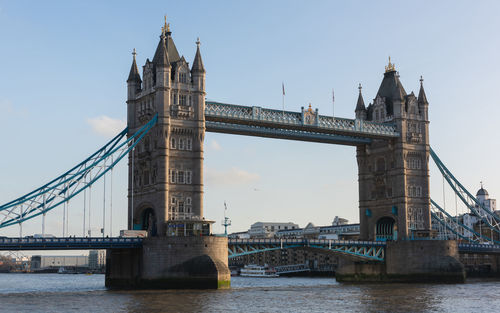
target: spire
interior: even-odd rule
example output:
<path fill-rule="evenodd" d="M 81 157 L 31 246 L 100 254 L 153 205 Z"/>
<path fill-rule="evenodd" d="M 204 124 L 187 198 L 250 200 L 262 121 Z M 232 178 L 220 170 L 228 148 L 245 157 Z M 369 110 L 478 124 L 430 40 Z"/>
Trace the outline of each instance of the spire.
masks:
<path fill-rule="evenodd" d="M 140 76 L 136 62 L 136 49 L 134 48 L 132 53 L 133 57 L 133 62 L 130 71 L 129 76 L 127 80 L 127 82 L 131 82 L 133 81 L 137 82 L 141 82 L 141 80 Z"/>
<path fill-rule="evenodd" d="M 428 103 L 424 89 L 423 84 L 423 79 L 421 75 L 420 80 L 420 88 L 418 98 L 418 103 L 421 104 L 428 104 Z"/>
<path fill-rule="evenodd" d="M 196 43 L 197 47 L 197 49 L 196 54 L 194 59 L 191 71 L 194 72 L 199 72 L 204 73 L 205 71 L 202 60 L 200 50 L 200 41 L 198 36 Z"/>
<path fill-rule="evenodd" d="M 365 111 L 366 109 L 363 98 L 362 93 L 362 87 L 360 83 L 358 88 L 359 90 L 359 94 L 356 107 L 355 112 L 361 111 Z"/>
<path fill-rule="evenodd" d="M 165 38 L 165 29 L 166 28 L 162 27 L 162 32 L 160 36 L 160 41 L 156 50 L 155 54 L 153 58 L 153 63 L 157 66 L 170 66 L 169 57 L 167 51 Z"/>
<path fill-rule="evenodd" d="M 393 63 L 391 63 L 391 58 L 389 55 L 389 61 L 387 66 L 385 66 L 385 70 L 386 74 L 388 72 L 396 71 L 395 68 L 395 64 Z"/>

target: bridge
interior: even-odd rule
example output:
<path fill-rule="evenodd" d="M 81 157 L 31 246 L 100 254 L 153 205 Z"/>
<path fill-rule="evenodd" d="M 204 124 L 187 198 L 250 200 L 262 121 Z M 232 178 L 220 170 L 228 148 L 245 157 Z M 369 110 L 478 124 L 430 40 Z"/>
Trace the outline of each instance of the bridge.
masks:
<path fill-rule="evenodd" d="M 110 249 L 115 249 L 138 248 L 142 247 L 143 238 L 125 238 L 119 237 L 113 238 L 91 237 L 73 237 L 51 238 L 6 238 L 0 238 L 0 251 L 7 251 L 42 250 L 87 250 Z"/>
<path fill-rule="evenodd" d="M 318 109 L 302 107 L 299 112 L 206 101 L 205 72 L 198 41 L 191 68 L 176 48 L 169 28 L 165 24 L 153 60 L 147 60 L 141 78 L 134 53 L 127 84 L 127 127 L 108 143 L 67 171 L 40 187 L 0 206 L 0 228 L 19 226 L 19 238 L 0 238 L 0 250 L 88 249 L 107 248 L 109 269 L 105 282 L 108 287 L 129 288 L 185 286 L 194 287 L 218 287 L 229 284 L 228 258 L 278 249 L 299 248 L 319 249 L 356 259 L 341 268 L 338 277 L 367 277 L 376 271 L 410 279 L 422 274 L 437 280 L 453 277 L 458 281 L 463 280 L 463 269 L 457 259 L 458 253 L 497 253 L 500 233 L 500 218 L 467 190 L 443 163 L 429 144 L 429 128 L 428 103 L 421 78 L 418 94 L 406 92 L 394 65 L 389 61 L 373 103 L 366 107 L 360 86 L 354 119 L 320 115 Z M 205 132 L 210 132 L 355 146 L 358 167 L 360 234 L 360 241 L 339 241 L 306 239 L 278 240 L 228 240 L 224 237 L 210 236 L 212 222 L 203 218 L 203 168 Z M 127 213 L 129 230 L 146 230 L 149 238 L 85 238 L 91 224 L 85 218 L 88 209 L 84 204 L 82 237 L 69 238 L 67 215 L 70 201 L 79 195 L 88 204 L 95 182 L 112 177 L 113 169 L 126 155 L 129 163 Z M 476 217 L 491 231 L 488 236 L 453 216 L 430 197 L 429 164 L 431 158 L 446 181 L 471 215 Z M 62 238 L 45 238 L 45 217 L 57 207 L 63 207 Z M 22 226 L 24 222 L 35 218 L 40 221 L 42 238 L 24 238 Z M 104 205 L 102 231 L 104 237 L 106 211 Z M 365 260 L 377 263 L 377 267 L 365 266 Z M 437 267 L 442 260 L 447 260 L 447 267 Z M 422 261 L 408 263 L 408 258 L 415 258 Z M 431 276 L 442 270 L 443 276 Z"/>

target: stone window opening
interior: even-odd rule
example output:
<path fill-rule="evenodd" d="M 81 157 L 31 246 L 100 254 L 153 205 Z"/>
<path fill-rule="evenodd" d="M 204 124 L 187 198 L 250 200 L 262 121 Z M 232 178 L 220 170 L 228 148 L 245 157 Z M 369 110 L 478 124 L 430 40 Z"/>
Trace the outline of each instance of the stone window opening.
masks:
<path fill-rule="evenodd" d="M 192 182 L 192 172 L 190 171 L 186 171 L 185 174 L 185 183 L 187 184 L 191 184 Z"/>
<path fill-rule="evenodd" d="M 176 181 L 176 171 L 174 170 L 169 170 L 170 181 L 171 183 L 175 183 Z"/>
<path fill-rule="evenodd" d="M 187 105 L 186 96 L 187 95 L 179 95 L 179 104 L 185 106 Z"/>
<path fill-rule="evenodd" d="M 182 184 L 184 184 L 185 180 L 184 173 L 184 171 L 178 171 L 177 174 L 177 183 Z"/>
<path fill-rule="evenodd" d="M 191 208 L 192 204 L 191 197 L 186 197 L 185 206 L 186 211 L 187 213 L 191 213 Z"/>
<path fill-rule="evenodd" d="M 173 136 L 171 139 L 171 147 L 172 149 L 176 149 L 176 140 Z"/>
<path fill-rule="evenodd" d="M 187 73 L 182 72 L 180 73 L 179 74 L 179 81 L 182 83 L 187 83 Z"/>

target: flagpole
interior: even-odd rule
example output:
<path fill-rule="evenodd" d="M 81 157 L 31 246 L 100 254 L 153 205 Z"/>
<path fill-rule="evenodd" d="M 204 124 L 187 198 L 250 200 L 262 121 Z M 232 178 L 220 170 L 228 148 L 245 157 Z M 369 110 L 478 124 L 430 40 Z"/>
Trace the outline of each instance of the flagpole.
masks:
<path fill-rule="evenodd" d="M 285 100 L 284 101 L 285 95 L 284 82 L 282 82 L 282 106 L 283 118 L 285 118 L 284 108 L 284 104 Z"/>
<path fill-rule="evenodd" d="M 334 90 L 332 87 L 332 124 L 334 121 L 334 107 L 335 109 L 334 103 L 335 101 Z"/>

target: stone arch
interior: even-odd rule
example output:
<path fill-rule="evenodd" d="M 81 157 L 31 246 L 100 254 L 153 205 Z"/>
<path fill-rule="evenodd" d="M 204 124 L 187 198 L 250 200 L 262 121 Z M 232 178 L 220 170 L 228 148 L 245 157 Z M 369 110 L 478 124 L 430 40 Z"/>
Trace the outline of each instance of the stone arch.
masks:
<path fill-rule="evenodd" d="M 139 208 L 135 211 L 134 216 L 134 222 L 135 226 L 134 229 L 144 230 L 148 231 L 148 236 L 158 236 L 158 226 L 157 215 L 155 210 L 152 205 L 148 203 L 143 203 L 145 204 L 139 206 Z"/>
<path fill-rule="evenodd" d="M 146 208 L 141 214 L 141 226 L 142 230 L 146 230 L 148 232 L 148 236 L 157 236 L 157 218 L 154 209 L 150 208 Z"/>
<path fill-rule="evenodd" d="M 377 222 L 375 226 L 375 237 L 377 241 L 385 241 L 396 240 L 397 238 L 396 222 L 393 217 L 385 216 L 380 218 Z"/>

